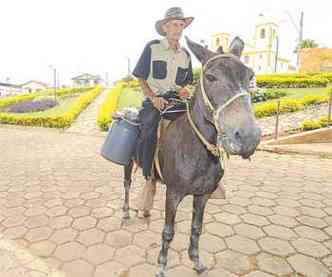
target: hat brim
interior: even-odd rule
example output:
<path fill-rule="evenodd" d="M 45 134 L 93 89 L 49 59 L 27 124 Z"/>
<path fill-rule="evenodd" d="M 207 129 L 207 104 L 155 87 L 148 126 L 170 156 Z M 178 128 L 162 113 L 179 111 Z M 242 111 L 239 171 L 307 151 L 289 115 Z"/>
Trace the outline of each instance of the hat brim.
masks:
<path fill-rule="evenodd" d="M 166 36 L 166 34 L 163 29 L 162 26 L 168 22 L 172 20 L 183 20 L 185 23 L 185 27 L 183 28 L 186 28 L 191 24 L 194 19 L 194 17 L 168 17 L 170 18 L 161 19 L 163 20 L 158 20 L 155 25 L 155 26 L 157 33 L 161 35 L 162 36 Z"/>

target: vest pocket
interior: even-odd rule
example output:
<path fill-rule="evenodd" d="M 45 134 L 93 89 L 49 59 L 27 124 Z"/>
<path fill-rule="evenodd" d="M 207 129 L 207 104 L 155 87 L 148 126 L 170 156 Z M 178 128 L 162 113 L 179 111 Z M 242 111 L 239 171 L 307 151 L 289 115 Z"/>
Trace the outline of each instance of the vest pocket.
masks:
<path fill-rule="evenodd" d="M 158 79 L 165 79 L 167 75 L 167 62 L 165 61 L 160 60 L 156 60 L 152 62 L 152 74 L 153 78 Z"/>
<path fill-rule="evenodd" d="M 187 77 L 188 72 L 188 68 L 186 68 L 179 67 L 177 68 L 176 81 L 175 80 L 176 85 L 180 85 L 178 86 L 184 85 L 185 82 Z"/>

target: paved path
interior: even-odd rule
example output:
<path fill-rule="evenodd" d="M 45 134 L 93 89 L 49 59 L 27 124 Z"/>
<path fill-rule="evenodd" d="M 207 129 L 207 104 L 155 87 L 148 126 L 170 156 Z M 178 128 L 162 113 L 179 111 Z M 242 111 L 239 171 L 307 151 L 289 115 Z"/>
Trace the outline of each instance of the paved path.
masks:
<path fill-rule="evenodd" d="M 65 132 L 70 133 L 82 134 L 89 135 L 100 135 L 102 134 L 96 124 L 97 115 L 99 107 L 102 104 L 106 97 L 109 91 L 109 89 L 104 89 L 100 95 L 96 98 L 94 102 L 89 105 L 78 117 L 73 124 L 69 128 L 65 130 Z"/>
<path fill-rule="evenodd" d="M 0 232 L 3 236 L 0 241 L 0 276 L 52 276 L 52 271 L 71 277 L 154 277 L 163 224 L 164 188 L 160 187 L 157 194 L 157 201 L 150 220 L 139 219 L 132 212 L 132 220 L 121 226 L 122 182 L 122 169 L 101 158 L 99 153 L 104 137 L 62 133 L 43 129 L 0 126 Z M 201 243 L 201 254 L 210 271 L 200 276 L 208 277 L 307 276 L 319 277 L 332 276 L 332 160 L 319 159 L 308 156 L 289 156 L 258 152 L 251 163 L 233 157 L 227 171 L 226 181 L 228 196 L 227 200 L 211 200 L 207 207 Z M 192 270 L 187 256 L 192 202 L 189 196 L 181 205 L 176 220 L 177 224 L 175 238 L 171 245 L 168 277 L 186 277 L 197 276 Z M 135 204 L 143 179 L 137 171 L 131 196 Z M 22 251 L 36 257 L 35 264 L 21 262 L 18 256 Z M 9 271 L 14 268 L 18 275 Z M 13 243 L 18 245 L 8 248 Z"/>

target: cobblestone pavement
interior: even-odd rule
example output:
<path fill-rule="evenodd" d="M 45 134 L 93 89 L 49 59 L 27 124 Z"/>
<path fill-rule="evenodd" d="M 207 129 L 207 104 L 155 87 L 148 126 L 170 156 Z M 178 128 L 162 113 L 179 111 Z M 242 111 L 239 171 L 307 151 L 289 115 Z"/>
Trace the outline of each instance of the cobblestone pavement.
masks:
<path fill-rule="evenodd" d="M 299 128 L 301 123 L 305 120 L 315 120 L 328 115 L 328 104 L 323 104 L 316 106 L 312 106 L 304 110 L 292 113 L 281 114 L 279 118 L 279 133 L 284 133 L 287 131 Z M 267 117 L 259 119 L 258 118 L 258 122 L 262 130 L 263 135 L 270 135 L 275 133 L 276 116 L 271 117 Z"/>
<path fill-rule="evenodd" d="M 105 88 L 102 92 L 78 117 L 74 122 L 69 128 L 65 130 L 65 132 L 70 133 L 76 133 L 90 135 L 101 135 L 101 131 L 99 129 L 96 124 L 97 115 L 99 106 L 102 104 L 106 97 L 109 91 L 109 89 Z"/>
<path fill-rule="evenodd" d="M 53 130 L 0 126 L 0 234 L 0 276 L 51 276 L 55 272 L 71 277 L 154 277 L 163 224 L 164 187 L 159 186 L 153 216 L 148 220 L 136 217 L 134 211 L 129 222 L 121 224 L 122 184 L 122 169 L 99 157 L 99 153 L 104 137 L 66 133 L 60 133 Z M 227 200 L 211 200 L 208 204 L 200 247 L 202 257 L 210 272 L 200 275 L 205 277 L 236 276 L 256 277 L 279 276 L 311 276 L 315 277 L 332 276 L 332 160 L 319 159 L 308 156 L 290 156 L 258 152 L 251 163 L 233 157 L 229 163 L 226 178 Z M 177 216 L 176 236 L 171 246 L 168 277 L 187 277 L 196 276 L 187 257 L 192 200 L 189 196 L 181 205 Z M 143 180 L 138 170 L 135 176 L 131 197 L 134 205 Z M 21 260 L 22 252 L 31 254 L 35 259 Z"/>

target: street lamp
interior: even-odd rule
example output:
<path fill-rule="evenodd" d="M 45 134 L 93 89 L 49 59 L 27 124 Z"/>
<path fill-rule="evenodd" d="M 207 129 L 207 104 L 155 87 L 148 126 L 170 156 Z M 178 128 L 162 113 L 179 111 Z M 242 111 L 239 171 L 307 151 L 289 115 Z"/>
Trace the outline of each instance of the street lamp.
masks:
<path fill-rule="evenodd" d="M 131 74 L 130 61 L 130 58 L 128 57 L 126 57 L 127 61 L 127 72 L 128 70 L 127 74 L 128 78 Z"/>

